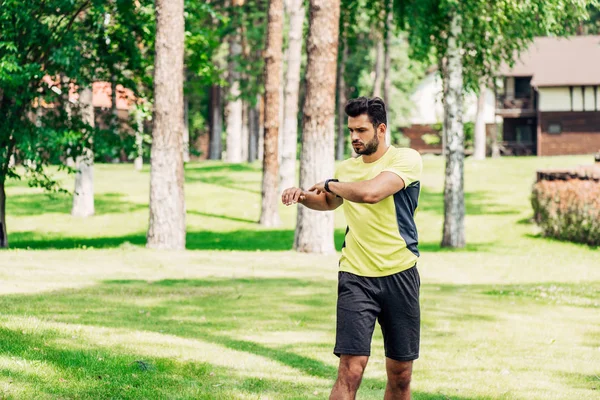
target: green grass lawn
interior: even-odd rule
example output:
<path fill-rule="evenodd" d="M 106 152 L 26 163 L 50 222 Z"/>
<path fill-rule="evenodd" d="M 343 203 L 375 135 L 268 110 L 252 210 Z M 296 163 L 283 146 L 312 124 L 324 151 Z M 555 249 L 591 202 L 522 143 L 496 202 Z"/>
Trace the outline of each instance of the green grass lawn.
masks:
<path fill-rule="evenodd" d="M 291 253 L 296 207 L 280 208 L 283 225 L 275 230 L 262 229 L 256 225 L 260 210 L 260 166 L 196 163 L 186 166 L 187 252 L 176 253 L 145 250 L 149 172 L 136 173 L 131 165 L 96 165 L 96 216 L 85 220 L 70 217 L 70 197 L 62 195 L 49 196 L 18 181 L 9 184 L 7 208 L 10 250 L 0 252 L 0 399 L 324 399 L 336 376 L 337 359 L 332 353 L 335 331 L 337 256 L 319 256 Z M 529 194 L 537 168 L 590 164 L 593 158 L 589 157 L 511 158 L 466 162 L 467 249 L 452 252 L 439 247 L 443 218 L 443 159 L 425 157 L 422 195 L 417 218 L 423 255 L 419 264 L 422 283 L 422 344 L 413 379 L 414 398 L 423 400 L 540 399 L 600 399 L 600 249 L 542 238 L 530 220 Z M 380 328 L 375 329 L 373 351 L 358 399 L 382 399 L 385 385 L 384 356 Z M 341 247 L 345 225 L 342 212 L 336 212 L 336 244 Z M 63 177 L 64 186 L 71 190 L 73 178 Z"/>

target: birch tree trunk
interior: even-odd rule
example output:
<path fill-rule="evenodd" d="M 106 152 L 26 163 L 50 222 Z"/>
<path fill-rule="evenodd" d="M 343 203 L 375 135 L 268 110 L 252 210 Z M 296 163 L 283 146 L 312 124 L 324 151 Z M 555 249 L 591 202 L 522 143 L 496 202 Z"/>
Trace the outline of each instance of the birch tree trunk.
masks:
<path fill-rule="evenodd" d="M 486 155 L 486 135 L 485 112 L 485 100 L 487 88 L 484 81 L 482 80 L 479 86 L 479 92 L 477 106 L 477 110 L 474 137 L 474 159 L 479 160 L 485 159 Z"/>
<path fill-rule="evenodd" d="M 221 159 L 221 151 L 222 147 L 221 138 L 223 125 L 222 104 L 222 91 L 221 87 L 217 85 L 213 85 L 211 88 L 211 112 L 210 139 L 209 160 L 217 160 Z"/>
<path fill-rule="evenodd" d="M 383 97 L 387 111 L 386 134 L 385 138 L 388 145 L 391 145 L 391 128 L 390 124 L 393 119 L 393 111 L 390 106 L 391 100 L 391 88 L 392 84 L 391 71 L 391 49 L 393 33 L 393 15 L 392 10 L 393 2 L 392 0 L 388 0 L 386 10 L 385 48 L 384 61 Z"/>
<path fill-rule="evenodd" d="M 153 136 L 151 160 L 150 195 L 150 213 L 147 246 L 151 248 L 183 250 L 186 240 L 183 159 L 183 107 L 184 5 L 182 0 L 156 0 L 156 30 L 154 88 L 155 97 L 153 127 Z"/>
<path fill-rule="evenodd" d="M 259 126 L 259 116 L 258 103 L 256 105 L 249 107 L 248 122 L 249 139 L 248 148 L 248 162 L 251 163 L 256 161 L 258 155 L 257 148 L 258 144 Z"/>
<path fill-rule="evenodd" d="M 190 143 L 189 120 L 189 98 L 186 96 L 184 96 L 183 125 L 183 162 L 186 163 L 190 161 Z"/>
<path fill-rule="evenodd" d="M 75 217 L 88 217 L 94 215 L 95 210 L 94 205 L 93 161 L 93 151 L 89 148 L 85 148 L 82 155 L 78 156 L 76 162 L 77 171 L 75 178 L 75 186 L 72 205 L 71 215 Z M 92 89 L 86 87 L 81 91 L 79 99 L 81 116 L 83 121 L 91 127 L 95 127 L 94 115 L 94 111 L 92 99 Z"/>
<path fill-rule="evenodd" d="M 243 105 L 240 96 L 240 74 L 237 70 L 237 64 L 236 59 L 240 56 L 242 49 L 239 30 L 237 30 L 230 36 L 229 47 L 228 78 L 229 86 L 226 107 L 226 161 L 232 163 L 240 163 L 244 161 L 243 155 L 242 132 Z M 234 8 L 243 5 L 243 0 L 236 0 L 232 1 Z"/>
<path fill-rule="evenodd" d="M 279 175 L 278 142 L 280 119 L 280 92 L 282 60 L 283 32 L 283 0 L 269 0 L 267 39 L 265 55 L 265 128 L 261 211 L 260 224 L 269 227 L 277 226 L 281 223 L 278 212 L 279 196 Z"/>
<path fill-rule="evenodd" d="M 340 161 L 344 159 L 345 155 L 345 150 L 347 145 L 346 140 L 346 123 L 345 107 L 347 100 L 346 93 L 345 70 L 345 66 L 347 61 L 348 53 L 346 38 L 346 32 L 344 31 L 341 36 L 342 44 L 342 55 L 338 66 L 337 79 L 337 96 L 338 102 L 337 131 L 336 154 L 336 160 Z"/>
<path fill-rule="evenodd" d="M 376 53 L 375 76 L 373 91 L 373 97 L 382 97 L 382 91 L 381 93 L 383 79 L 384 75 L 383 71 L 384 63 L 384 43 L 382 38 L 378 37 Z"/>
<path fill-rule="evenodd" d="M 334 134 L 335 98 L 340 6 L 340 0 L 310 0 L 310 24 L 307 44 L 308 58 L 306 77 L 306 96 L 303 111 L 303 141 L 300 174 L 300 186 L 305 189 L 334 175 Z M 335 253 L 333 233 L 333 212 L 324 212 L 316 211 L 299 206 L 294 249 L 301 252 L 314 253 Z"/>
<path fill-rule="evenodd" d="M 287 59 L 287 67 L 285 83 L 284 112 L 284 120 L 282 134 L 282 146 L 281 181 L 280 188 L 285 189 L 296 185 L 296 165 L 297 155 L 299 92 L 300 76 L 303 38 L 303 31 L 305 10 L 303 4 L 303 0 L 289 0 L 288 9 L 288 13 L 290 18 L 289 35 L 289 45 L 286 53 Z"/>
<path fill-rule="evenodd" d="M 447 66 L 445 79 L 447 83 L 444 95 L 444 128 L 446 139 L 446 160 L 444 198 L 444 221 L 442 247 L 461 248 L 465 246 L 465 228 L 464 224 L 465 214 L 464 191 L 464 148 L 463 113 L 463 70 L 461 50 L 461 45 L 458 39 L 461 34 L 461 16 L 455 12 L 452 16 L 450 34 L 448 40 Z"/>
<path fill-rule="evenodd" d="M 144 120 L 142 112 L 139 109 L 136 114 L 136 123 L 137 127 L 135 135 L 136 143 L 136 149 L 137 155 L 134 161 L 134 166 L 135 170 L 140 171 L 143 169 L 143 144 L 144 124 Z"/>

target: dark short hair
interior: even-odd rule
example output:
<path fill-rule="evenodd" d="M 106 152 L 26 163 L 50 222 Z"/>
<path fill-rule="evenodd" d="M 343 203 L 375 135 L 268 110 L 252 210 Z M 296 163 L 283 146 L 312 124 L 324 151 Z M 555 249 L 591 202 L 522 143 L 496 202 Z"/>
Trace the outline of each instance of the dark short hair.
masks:
<path fill-rule="evenodd" d="M 381 123 L 387 124 L 387 115 L 385 103 L 381 98 L 377 97 L 372 98 L 360 97 L 359 98 L 351 99 L 346 103 L 345 110 L 346 115 L 350 117 L 357 117 L 364 114 L 368 115 L 370 121 L 376 130 Z"/>

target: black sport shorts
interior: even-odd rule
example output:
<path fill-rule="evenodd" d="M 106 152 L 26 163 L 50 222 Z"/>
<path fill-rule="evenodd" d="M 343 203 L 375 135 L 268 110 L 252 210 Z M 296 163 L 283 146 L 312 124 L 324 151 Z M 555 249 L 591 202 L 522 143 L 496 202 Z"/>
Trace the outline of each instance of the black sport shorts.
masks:
<path fill-rule="evenodd" d="M 419 355 L 420 329 L 420 316 L 419 297 L 420 279 L 416 265 L 409 269 L 386 277 L 365 277 L 346 272 L 339 272 L 337 314 L 336 344 L 334 350 L 334 355 L 370 355 L 371 342 L 376 318 L 382 329 L 386 357 L 399 361 L 409 361 L 417 359 Z"/>

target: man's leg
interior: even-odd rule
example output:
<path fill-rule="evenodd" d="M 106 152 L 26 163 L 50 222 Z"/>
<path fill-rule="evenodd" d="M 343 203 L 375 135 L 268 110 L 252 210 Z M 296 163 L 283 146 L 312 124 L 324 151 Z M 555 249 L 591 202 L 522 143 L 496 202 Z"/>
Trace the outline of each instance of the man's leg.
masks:
<path fill-rule="evenodd" d="M 386 367 L 388 379 L 384 400 L 411 400 L 410 386 L 413 361 L 397 361 L 386 357 Z"/>
<path fill-rule="evenodd" d="M 338 376 L 331 393 L 330 400 L 354 400 L 362 379 L 362 377 L 368 361 L 368 356 L 341 355 L 338 371 Z"/>

